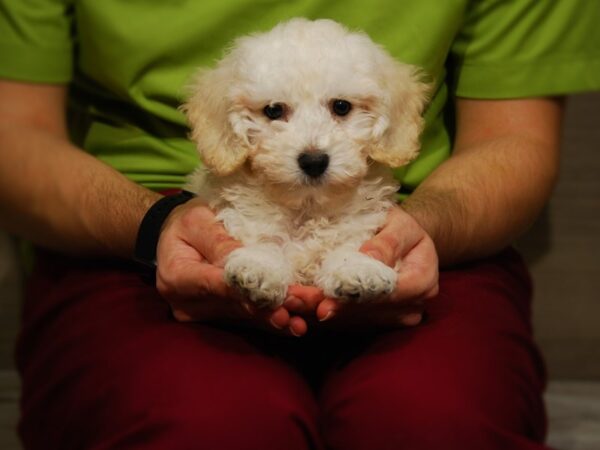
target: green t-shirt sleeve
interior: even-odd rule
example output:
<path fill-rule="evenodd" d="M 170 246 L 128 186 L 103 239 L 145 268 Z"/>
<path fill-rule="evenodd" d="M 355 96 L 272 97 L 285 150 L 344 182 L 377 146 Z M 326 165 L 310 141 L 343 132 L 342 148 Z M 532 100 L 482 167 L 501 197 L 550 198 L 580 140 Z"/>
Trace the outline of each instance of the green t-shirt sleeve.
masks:
<path fill-rule="evenodd" d="M 454 93 L 461 97 L 497 99 L 566 94 L 600 89 L 600 27 L 597 22 L 600 17 L 600 0 L 478 0 L 472 3 L 462 28 L 451 48 L 451 86 Z"/>
<path fill-rule="evenodd" d="M 71 80 L 73 64 L 72 11 L 72 0 L 1 0 L 0 5 L 0 77 L 22 81 L 46 83 L 65 83 Z"/>

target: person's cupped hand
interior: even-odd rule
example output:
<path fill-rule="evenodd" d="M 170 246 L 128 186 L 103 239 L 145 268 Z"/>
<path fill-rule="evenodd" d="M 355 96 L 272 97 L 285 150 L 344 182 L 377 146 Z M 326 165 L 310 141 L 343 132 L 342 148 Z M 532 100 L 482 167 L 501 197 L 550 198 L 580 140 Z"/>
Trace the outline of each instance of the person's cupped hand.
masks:
<path fill-rule="evenodd" d="M 388 296 L 370 302 L 358 303 L 331 298 L 324 298 L 322 292 L 316 288 L 298 287 L 291 287 L 284 305 L 289 312 L 315 317 L 319 326 L 354 331 L 376 328 L 393 328 L 418 325 L 422 321 L 427 301 L 438 294 L 438 259 L 433 241 L 420 225 L 407 213 L 399 207 L 395 207 L 389 213 L 385 224 L 375 236 L 361 246 L 360 251 L 392 267 L 397 268 L 397 281 L 394 291 Z"/>
<path fill-rule="evenodd" d="M 300 336 L 307 332 L 307 322 L 301 317 L 290 313 L 287 308 L 282 306 L 272 309 L 258 308 L 238 291 L 225 283 L 223 267 L 228 254 L 243 245 L 228 234 L 222 224 L 216 220 L 214 213 L 198 199 L 194 199 L 174 209 L 163 226 L 157 248 L 156 286 L 160 294 L 169 303 L 174 319 L 183 322 L 213 322 L 238 324 L 285 334 Z M 298 291 L 300 296 L 315 304 L 315 289 L 297 286 L 289 289 Z"/>

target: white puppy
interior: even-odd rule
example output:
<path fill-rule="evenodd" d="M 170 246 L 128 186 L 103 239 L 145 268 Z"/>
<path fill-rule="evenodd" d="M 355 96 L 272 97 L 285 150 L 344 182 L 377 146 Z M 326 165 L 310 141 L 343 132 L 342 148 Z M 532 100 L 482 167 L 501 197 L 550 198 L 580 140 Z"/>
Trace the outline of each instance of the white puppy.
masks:
<path fill-rule="evenodd" d="M 240 38 L 214 69 L 202 71 L 193 84 L 191 98 L 184 107 L 204 165 L 193 174 L 187 187 L 213 208 L 229 233 L 246 245 L 230 253 L 225 266 L 226 283 L 240 289 L 259 305 L 274 307 L 283 303 L 288 285 L 295 283 L 320 286 L 327 296 L 365 301 L 391 293 L 396 283 L 396 270 L 358 251 L 359 247 L 376 233 L 385 221 L 387 211 L 395 204 L 394 195 L 398 188 L 388 168 L 406 164 L 417 156 L 426 88 L 414 67 L 397 62 L 364 34 L 351 32 L 331 20 L 292 19 L 266 33 Z"/>

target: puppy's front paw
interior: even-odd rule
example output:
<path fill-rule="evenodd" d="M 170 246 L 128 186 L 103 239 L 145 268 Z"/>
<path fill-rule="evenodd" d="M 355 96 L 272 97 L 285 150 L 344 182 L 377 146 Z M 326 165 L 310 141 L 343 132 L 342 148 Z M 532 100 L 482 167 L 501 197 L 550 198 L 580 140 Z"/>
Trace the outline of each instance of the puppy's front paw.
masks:
<path fill-rule="evenodd" d="M 267 307 L 274 308 L 281 305 L 285 298 L 288 286 L 291 282 L 292 275 L 286 264 L 281 264 L 278 258 L 266 251 L 249 248 L 241 248 L 232 252 L 229 256 L 225 268 L 225 280 L 228 285 L 238 289 L 259 307 Z"/>
<path fill-rule="evenodd" d="M 323 289 L 326 296 L 359 302 L 366 302 L 392 293 L 396 284 L 397 273 L 391 268 L 379 261 L 359 252 L 341 252 L 330 255 L 325 261 L 322 268 L 322 273 L 316 281 Z"/>

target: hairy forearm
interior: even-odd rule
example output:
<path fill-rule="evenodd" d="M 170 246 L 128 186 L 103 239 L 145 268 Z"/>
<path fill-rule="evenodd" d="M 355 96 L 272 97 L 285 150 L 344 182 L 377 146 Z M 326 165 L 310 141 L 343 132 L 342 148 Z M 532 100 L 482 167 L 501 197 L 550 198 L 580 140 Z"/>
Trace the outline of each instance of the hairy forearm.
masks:
<path fill-rule="evenodd" d="M 0 124 L 0 154 L 2 162 L 0 169 L 0 226 L 37 244 L 67 253 L 96 255 L 131 256 L 139 223 L 146 210 L 160 195 L 138 186 L 102 162 L 71 145 L 66 138 L 34 125 L 5 121 Z"/>
<path fill-rule="evenodd" d="M 553 144 L 521 136 L 504 136 L 464 148 L 437 169 L 414 193 L 403 205 L 404 209 L 416 218 L 434 240 L 441 265 L 445 266 L 489 255 L 505 247 L 528 228 L 535 219 L 550 195 L 556 177 L 558 164 L 558 153 L 556 148 L 549 148 Z"/>

